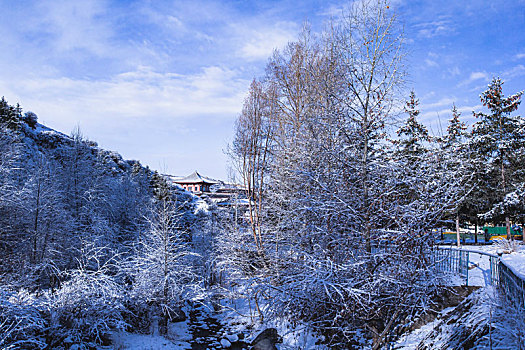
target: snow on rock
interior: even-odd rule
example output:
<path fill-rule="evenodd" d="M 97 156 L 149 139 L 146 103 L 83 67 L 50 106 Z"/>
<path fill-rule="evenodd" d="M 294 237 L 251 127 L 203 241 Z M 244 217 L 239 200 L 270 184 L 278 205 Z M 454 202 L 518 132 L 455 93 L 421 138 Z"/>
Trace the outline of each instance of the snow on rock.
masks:
<path fill-rule="evenodd" d="M 226 335 L 226 337 L 231 343 L 236 342 L 240 339 L 239 338 L 237 334 L 228 334 L 230 335 Z"/>
<path fill-rule="evenodd" d="M 231 347 L 231 342 L 227 339 L 221 339 L 220 344 L 223 346 L 221 347 L 227 348 Z"/>

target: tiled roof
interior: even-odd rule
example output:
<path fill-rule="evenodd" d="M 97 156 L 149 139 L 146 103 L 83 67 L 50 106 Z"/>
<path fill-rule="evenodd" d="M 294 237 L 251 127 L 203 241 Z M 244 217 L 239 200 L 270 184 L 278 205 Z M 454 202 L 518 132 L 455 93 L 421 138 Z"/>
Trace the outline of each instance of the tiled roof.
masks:
<path fill-rule="evenodd" d="M 210 184 L 214 184 L 218 182 L 206 178 L 202 176 L 196 171 L 191 174 L 183 178 L 177 179 L 175 179 L 172 181 L 178 184 L 201 183 Z"/>

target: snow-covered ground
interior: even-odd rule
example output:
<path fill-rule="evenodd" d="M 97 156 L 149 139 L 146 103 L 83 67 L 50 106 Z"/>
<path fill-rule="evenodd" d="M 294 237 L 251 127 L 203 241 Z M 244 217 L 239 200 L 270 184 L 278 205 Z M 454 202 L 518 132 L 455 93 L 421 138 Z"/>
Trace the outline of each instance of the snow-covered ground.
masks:
<path fill-rule="evenodd" d="M 402 336 L 394 345 L 393 349 L 400 350 L 410 350 L 419 349 L 423 350 L 468 349 L 482 350 L 487 349 L 495 349 L 504 350 L 523 349 L 525 337 L 523 329 L 525 320 L 523 312 L 506 304 L 504 299 L 500 298 L 499 293 L 495 288 L 487 287 L 473 292 L 457 308 L 448 308 L 442 311 L 435 320 L 416 330 Z"/>
<path fill-rule="evenodd" d="M 394 343 L 394 349 L 404 349 L 402 350 L 416 349 L 419 343 L 429 335 L 442 320 L 440 319 L 455 308 L 450 307 L 443 310 L 435 320 L 424 325 L 422 327 L 404 335 Z"/>
<path fill-rule="evenodd" d="M 519 277 L 525 280 L 525 245 L 520 241 L 518 241 L 515 247 L 515 252 L 506 252 L 501 255 L 501 261 L 507 266 Z M 500 245 L 494 244 L 492 245 L 477 247 L 471 250 L 476 250 L 496 255 L 506 250 Z M 484 257 L 479 254 L 475 254 L 471 253 L 470 256 L 471 261 L 481 265 L 479 269 L 480 270 L 486 271 L 487 267 L 488 257 Z M 471 281 L 470 276 L 471 271 L 474 279 L 476 275 L 476 270 L 469 270 L 469 285 Z M 483 286 L 487 284 L 471 284 L 474 285 L 478 285 Z M 474 283 L 477 280 L 473 279 Z"/>
<path fill-rule="evenodd" d="M 190 319 L 183 322 L 179 322 L 170 324 L 168 333 L 165 337 L 158 335 L 158 331 L 154 331 L 153 335 L 145 334 L 136 334 L 124 332 L 115 332 L 112 337 L 113 343 L 110 347 L 100 347 L 99 349 L 114 349 L 151 350 L 157 349 L 176 350 L 191 349 L 190 343 L 192 339 L 192 335 L 190 327 Z"/>
<path fill-rule="evenodd" d="M 303 325 L 292 325 L 285 320 L 274 319 L 261 321 L 255 314 L 254 306 L 242 299 L 223 299 L 226 311 L 219 313 L 214 313 L 210 309 L 202 307 L 199 313 L 182 322 L 171 325 L 168 336 L 131 334 L 123 332 L 114 334 L 114 343 L 111 348 L 140 350 L 159 349 L 171 349 L 175 350 L 192 349 L 192 345 L 198 343 L 210 349 L 221 349 L 230 348 L 232 341 L 238 340 L 239 335 L 246 336 L 246 345 L 259 333 L 266 328 L 275 327 L 283 339 L 283 343 L 278 345 L 279 349 L 327 349 L 318 344 L 320 339 Z M 493 310 L 497 291 L 491 287 L 491 281 L 490 258 L 485 253 L 497 255 L 499 246 L 495 245 L 485 246 L 465 246 L 461 248 L 469 250 L 469 269 L 468 286 L 487 287 L 474 296 L 475 302 L 473 309 L 474 314 L 466 318 L 470 322 L 477 317 L 498 312 Z M 445 321 L 456 308 L 449 307 L 440 312 L 436 319 L 418 329 L 406 334 L 395 343 L 394 349 L 415 349 L 418 345 L 426 342 L 435 346 L 440 346 L 450 340 L 446 336 L 453 333 L 458 325 L 454 324 L 447 325 Z M 516 252 L 502 255 L 501 260 L 522 276 L 525 276 L 525 245 L 519 245 Z M 500 336 L 500 348 L 512 350 L 512 340 L 505 341 L 505 336 Z M 458 279 L 453 285 L 465 283 Z"/>

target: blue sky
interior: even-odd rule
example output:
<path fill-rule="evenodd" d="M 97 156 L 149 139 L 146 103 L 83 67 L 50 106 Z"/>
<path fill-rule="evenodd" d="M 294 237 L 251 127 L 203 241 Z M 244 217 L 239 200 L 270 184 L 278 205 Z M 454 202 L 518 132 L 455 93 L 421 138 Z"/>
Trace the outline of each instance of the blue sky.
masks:
<path fill-rule="evenodd" d="M 108 149 L 118 151 L 126 158 L 139 160 L 152 168 L 178 175 L 186 175 L 195 170 L 212 177 L 227 179 L 227 157 L 223 151 L 231 140 L 235 121 L 252 78 L 263 74 L 266 62 L 273 49 L 295 38 L 305 20 L 309 20 L 314 30 L 320 30 L 329 17 L 348 2 L 307 0 L 303 1 L 118 1 L 104 0 L 82 1 L 57 0 L 53 1 L 0 0 L 0 93 L 12 104 L 19 102 L 25 110 L 34 111 L 45 124 L 67 134 L 78 124 L 84 135 Z M 391 4 L 404 24 L 408 51 L 406 66 L 410 75 L 406 85 L 407 91 L 413 88 L 420 99 L 422 120 L 437 134 L 440 124 L 445 128 L 452 104 L 456 104 L 467 120 L 472 121 L 471 111 L 481 109 L 479 95 L 494 75 L 505 79 L 504 92 L 510 94 L 525 89 L 525 0 L 465 1 L 420 1 L 396 0 Z"/>

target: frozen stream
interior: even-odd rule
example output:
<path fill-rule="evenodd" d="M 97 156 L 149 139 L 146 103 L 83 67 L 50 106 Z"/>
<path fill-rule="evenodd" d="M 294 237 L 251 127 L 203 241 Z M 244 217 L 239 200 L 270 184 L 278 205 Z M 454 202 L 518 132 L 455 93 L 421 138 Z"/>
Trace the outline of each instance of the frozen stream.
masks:
<path fill-rule="evenodd" d="M 124 333 L 124 332 L 114 334 L 114 344 L 110 347 L 101 347 L 98 349 L 112 349 L 116 348 L 121 349 L 146 350 L 160 349 L 179 350 L 206 350 L 225 349 L 223 343 L 232 335 L 229 331 L 218 319 L 216 314 L 201 304 L 196 304 L 193 309 L 189 311 L 189 318 L 185 321 L 171 324 L 167 337 L 156 335 L 148 335 Z M 249 348 L 249 344 L 241 340 L 230 342 L 228 349 L 239 350 Z"/>
<path fill-rule="evenodd" d="M 189 331 L 192 337 L 190 341 L 191 349 L 200 350 L 224 349 L 223 345 L 219 342 L 226 339 L 227 332 L 211 312 L 201 305 L 197 305 L 190 313 L 189 322 Z M 248 344 L 242 341 L 232 342 L 229 349 L 238 350 L 248 348 Z"/>

